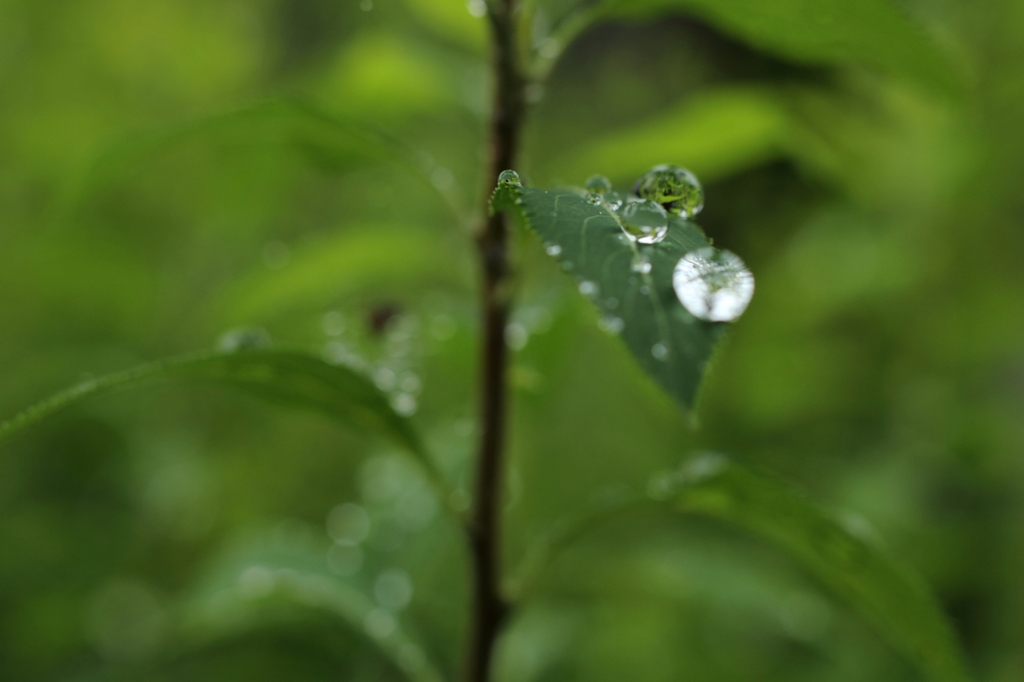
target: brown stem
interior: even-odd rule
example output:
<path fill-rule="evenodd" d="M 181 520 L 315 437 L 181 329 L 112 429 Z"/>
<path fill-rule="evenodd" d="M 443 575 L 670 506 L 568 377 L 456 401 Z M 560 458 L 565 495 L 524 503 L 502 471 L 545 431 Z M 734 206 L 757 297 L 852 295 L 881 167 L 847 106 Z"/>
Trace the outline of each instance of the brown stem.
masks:
<path fill-rule="evenodd" d="M 466 678 L 467 682 L 487 682 L 495 643 L 508 611 L 508 605 L 501 591 L 501 500 L 507 405 L 506 374 L 507 352 L 504 337 L 509 311 L 509 275 L 506 216 L 499 213 L 485 218 L 477 238 L 483 279 L 482 296 L 481 423 L 473 506 L 468 529 L 474 584 Z M 525 110 L 524 80 L 520 72 L 516 47 L 515 20 L 516 0 L 493 0 L 489 4 L 489 19 L 492 37 L 495 98 L 490 134 L 491 153 L 485 195 L 485 216 L 489 211 L 486 203 L 501 171 L 514 167 Z"/>

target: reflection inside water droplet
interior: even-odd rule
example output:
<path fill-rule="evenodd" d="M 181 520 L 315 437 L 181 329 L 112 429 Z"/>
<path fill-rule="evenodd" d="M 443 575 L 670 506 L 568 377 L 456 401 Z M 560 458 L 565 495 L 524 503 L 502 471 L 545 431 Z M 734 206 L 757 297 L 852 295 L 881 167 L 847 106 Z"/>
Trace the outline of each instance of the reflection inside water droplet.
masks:
<path fill-rule="evenodd" d="M 619 213 L 625 234 L 630 240 L 643 244 L 654 244 L 663 241 L 668 232 L 668 214 L 661 205 L 652 201 L 641 199 L 633 199 L 626 202 Z"/>
<path fill-rule="evenodd" d="M 686 218 L 696 216 L 702 209 L 704 205 L 703 191 L 700 183 L 694 174 L 682 167 L 668 164 L 654 167 L 639 179 L 634 190 L 637 196 L 660 204 L 667 210 Z"/>
<path fill-rule="evenodd" d="M 545 246 L 545 252 L 550 256 L 554 257 L 560 255 L 562 251 L 562 249 L 560 245 L 553 243 L 547 243 Z"/>
<path fill-rule="evenodd" d="M 754 278 L 740 258 L 728 251 L 720 251 L 711 247 L 705 247 L 686 254 L 677 264 L 673 273 L 673 286 L 677 296 L 685 308 L 696 317 L 708 321 L 727 322 L 737 319 L 744 311 L 751 300 L 754 290 Z"/>
<path fill-rule="evenodd" d="M 591 202 L 596 204 L 600 202 L 605 194 L 611 192 L 612 188 L 611 182 L 605 177 L 600 175 L 594 175 L 587 180 L 585 186 L 588 192 L 588 198 Z"/>
<path fill-rule="evenodd" d="M 498 180 L 499 185 L 504 185 L 521 186 L 521 181 L 517 172 L 513 170 L 505 170 L 500 173 Z"/>

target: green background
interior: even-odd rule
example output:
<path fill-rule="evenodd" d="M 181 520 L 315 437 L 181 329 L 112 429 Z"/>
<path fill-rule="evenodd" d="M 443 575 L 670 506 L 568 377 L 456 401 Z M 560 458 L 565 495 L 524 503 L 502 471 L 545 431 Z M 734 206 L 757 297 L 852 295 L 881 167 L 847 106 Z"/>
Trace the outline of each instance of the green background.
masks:
<path fill-rule="evenodd" d="M 650 477 L 695 452 L 715 451 L 796 484 L 923 574 L 952 618 L 978 680 L 1024 679 L 1024 198 L 1024 3 L 1014 0 L 654 1 L 609 5 L 539 0 L 524 46 L 543 85 L 535 84 L 520 174 L 533 187 L 580 185 L 592 173 L 604 173 L 623 191 L 656 162 L 688 166 L 705 182 L 706 208 L 697 220 L 717 245 L 740 254 L 757 278 L 757 294 L 714 360 L 693 421 L 646 377 L 530 234 L 516 232 L 512 424 L 506 547 L 510 571 L 559 522 L 590 504 L 646 488 Z M 463 482 L 475 431 L 476 273 L 469 236 L 488 190 L 483 175 L 489 91 L 484 24 L 459 0 L 0 0 L 0 418 L 75 382 L 157 358 L 211 347 L 230 328 L 263 327 L 275 344 L 362 366 L 414 421 L 449 478 Z M 394 447 L 305 412 L 276 409 L 228 389 L 165 383 L 101 396 L 20 437 L 0 450 L 0 680 L 396 680 L 419 662 L 408 648 L 389 658 L 345 618 L 302 589 L 266 589 L 264 566 L 346 574 L 324 524 L 337 504 L 358 503 L 372 520 L 358 572 L 343 579 L 379 615 L 388 609 L 442 676 L 459 671 L 467 594 L 462 539 L 414 465 Z M 587 533 L 556 560 L 500 645 L 498 680 L 912 680 L 918 673 L 786 557 L 722 526 L 649 514 L 624 518 Z M 413 597 L 400 607 L 379 576 L 401 576 Z"/>

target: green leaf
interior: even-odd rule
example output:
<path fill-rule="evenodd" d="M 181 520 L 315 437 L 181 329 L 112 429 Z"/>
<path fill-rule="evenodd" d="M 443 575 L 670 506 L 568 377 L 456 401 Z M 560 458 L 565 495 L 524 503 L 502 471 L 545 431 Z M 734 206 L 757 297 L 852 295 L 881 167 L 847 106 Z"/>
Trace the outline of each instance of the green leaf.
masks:
<path fill-rule="evenodd" d="M 925 32 L 915 25 L 887 0 L 612 0 L 603 5 L 605 17 L 648 17 L 672 11 L 683 11 L 694 14 L 756 47 L 799 61 L 813 64 L 858 63 L 876 68 L 888 74 L 906 76 L 937 92 L 950 94 L 959 88 L 959 79 L 951 69 L 949 61 Z"/>
<path fill-rule="evenodd" d="M 847 604 L 894 647 L 915 663 L 934 682 L 965 682 L 971 679 L 953 629 L 925 583 L 912 571 L 888 557 L 871 535 L 859 529 L 863 524 L 844 523 L 841 516 L 822 509 L 789 488 L 754 473 L 719 455 L 704 455 L 685 462 L 679 469 L 653 476 L 647 493 L 654 500 L 625 499 L 578 517 L 560 527 L 528 556 L 520 571 L 519 594 L 528 595 L 554 555 L 593 528 L 628 509 L 651 508 L 713 519 L 761 538 L 785 552 Z"/>
<path fill-rule="evenodd" d="M 571 190 L 547 191 L 502 183 L 496 191 L 492 203 L 495 210 L 515 209 L 545 243 L 545 247 L 577 281 L 582 292 L 588 293 L 601 312 L 603 326 L 608 329 L 622 328 L 619 334 L 644 370 L 686 408 L 693 406 L 702 377 L 717 343 L 725 332 L 726 324 L 702 321 L 691 315 L 680 303 L 671 284 L 674 266 L 687 253 L 710 244 L 697 224 L 670 214 L 669 233 L 661 243 L 641 246 L 626 239 L 616 217 L 604 207 L 593 204 L 578 192 Z M 648 273 L 634 271 L 633 264 L 639 259 L 647 260 L 651 267 Z"/>
<path fill-rule="evenodd" d="M 18 432 L 88 397 L 117 388 L 153 379 L 174 378 L 216 382 L 234 386 L 269 401 L 318 411 L 343 423 L 389 438 L 416 456 L 436 482 L 441 481 L 410 422 L 392 409 L 384 395 L 365 377 L 349 368 L 332 364 L 302 352 L 250 349 L 229 353 L 204 353 L 151 363 L 79 384 L 30 407 L 8 421 L 0 423 L 0 444 Z"/>
<path fill-rule="evenodd" d="M 330 238 L 298 246 L 287 268 L 275 271 L 261 267 L 232 286 L 215 305 L 213 318 L 234 323 L 254 323 L 303 306 L 324 305 L 354 292 L 373 286 L 377 292 L 381 288 L 418 286 L 428 282 L 459 283 L 461 272 L 450 263 L 453 245 L 433 231 L 401 225 L 376 225 L 367 228 L 341 231 Z"/>
<path fill-rule="evenodd" d="M 186 643 L 192 647 L 207 646 L 225 637 L 229 638 L 258 627 L 262 614 L 272 614 L 275 606 L 288 605 L 329 613 L 391 661 L 412 682 L 441 682 L 445 678 L 429 660 L 424 646 L 407 631 L 398 615 L 384 612 L 358 587 L 330 573 L 323 553 L 314 553 L 310 548 L 291 543 L 282 547 L 280 542 L 253 542 L 225 556 L 207 577 L 194 586 L 178 611 L 178 623 Z M 370 623 L 373 618 L 392 620 L 390 632 L 375 632 Z"/>
<path fill-rule="evenodd" d="M 781 104 L 766 91 L 752 88 L 730 88 L 706 92 L 687 99 L 681 106 L 606 137 L 589 141 L 583 148 L 558 156 L 545 174 L 552 177 L 583 177 L 595 168 L 614 175 L 613 180 L 635 178 L 666 159 L 676 159 L 704 180 L 721 178 L 778 157 L 785 151 L 789 127 L 788 117 Z"/>

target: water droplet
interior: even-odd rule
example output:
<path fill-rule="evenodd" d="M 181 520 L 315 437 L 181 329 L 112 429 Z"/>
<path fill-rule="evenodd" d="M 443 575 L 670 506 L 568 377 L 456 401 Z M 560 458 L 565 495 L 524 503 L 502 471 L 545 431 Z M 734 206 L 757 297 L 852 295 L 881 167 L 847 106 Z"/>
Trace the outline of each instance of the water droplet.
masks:
<path fill-rule="evenodd" d="M 609 316 L 600 318 L 598 325 L 601 330 L 607 333 L 616 335 L 622 332 L 625 326 L 624 321 L 620 318 L 612 316 Z"/>
<path fill-rule="evenodd" d="M 632 271 L 643 274 L 649 274 L 652 269 L 652 263 L 642 256 L 638 255 L 632 260 L 631 267 Z"/>
<path fill-rule="evenodd" d="M 391 406 L 398 414 L 406 417 L 411 416 L 418 410 L 418 403 L 415 397 L 407 393 L 399 393 L 391 398 Z"/>
<path fill-rule="evenodd" d="M 702 187 L 696 176 L 685 168 L 667 164 L 654 167 L 638 180 L 634 192 L 640 197 L 660 204 L 667 210 L 686 218 L 695 217 L 704 207 L 704 197 Z"/>
<path fill-rule="evenodd" d="M 581 294 L 588 296 L 592 296 L 598 293 L 599 288 L 597 284 L 588 280 L 584 280 L 579 283 L 578 288 Z"/>
<path fill-rule="evenodd" d="M 339 545 L 348 546 L 353 546 L 357 545 L 366 539 L 370 533 L 371 525 L 370 517 L 362 506 L 351 503 L 346 503 L 334 507 L 328 515 L 326 523 L 328 535 Z"/>
<path fill-rule="evenodd" d="M 650 294 L 650 288 L 646 285 L 642 285 L 639 289 L 640 294 L 645 296 Z"/>
<path fill-rule="evenodd" d="M 521 181 L 517 172 L 513 170 L 506 170 L 501 172 L 498 178 L 498 184 L 502 185 L 521 186 Z"/>
<path fill-rule="evenodd" d="M 337 311 L 331 311 L 324 314 L 322 321 L 322 328 L 325 334 L 329 336 L 341 336 L 345 330 L 346 326 L 344 315 Z"/>
<path fill-rule="evenodd" d="M 697 318 L 710 321 L 727 322 L 737 319 L 744 311 L 752 298 L 754 290 L 754 278 L 740 258 L 728 251 L 719 251 L 709 246 L 686 254 L 676 265 L 673 275 L 673 286 L 677 296 L 685 308 Z"/>
<path fill-rule="evenodd" d="M 507 326 L 505 330 L 505 341 L 507 346 L 511 349 L 515 351 L 521 350 L 527 343 L 529 338 L 529 334 L 525 327 L 517 323 L 512 323 Z"/>
<path fill-rule="evenodd" d="M 397 376 L 395 372 L 389 368 L 385 367 L 380 367 L 374 372 L 373 377 L 374 382 L 379 389 L 383 391 L 389 391 L 395 388 L 397 380 Z"/>
<path fill-rule="evenodd" d="M 422 383 L 418 375 L 412 372 L 404 372 L 401 377 L 399 383 L 399 389 L 405 393 L 414 394 L 419 393 L 422 387 Z"/>
<path fill-rule="evenodd" d="M 264 329 L 258 328 L 251 329 L 234 329 L 223 334 L 219 339 L 217 345 L 218 350 L 225 353 L 231 353 L 243 350 L 265 348 L 271 345 L 270 337 Z"/>
<path fill-rule="evenodd" d="M 555 257 L 561 254 L 563 248 L 559 245 L 554 243 L 546 243 L 545 246 L 545 252 L 550 256 Z"/>
<path fill-rule="evenodd" d="M 604 195 L 612 191 L 612 187 L 611 182 L 606 177 L 599 175 L 594 175 L 587 180 L 585 184 L 590 199 L 592 203 L 599 203 Z"/>
<path fill-rule="evenodd" d="M 660 343 L 655 343 L 651 351 L 654 358 L 658 360 L 663 360 L 667 358 L 668 354 L 668 349 L 664 344 Z"/>
<path fill-rule="evenodd" d="M 485 16 L 487 12 L 487 7 L 484 0 L 469 0 L 467 3 L 467 9 L 471 16 L 475 18 L 481 18 Z"/>
<path fill-rule="evenodd" d="M 333 573 L 342 577 L 349 577 L 359 572 L 364 560 L 364 555 L 362 550 L 357 546 L 346 546 L 337 544 L 333 544 L 328 550 L 327 555 L 327 562 L 329 570 Z"/>
<path fill-rule="evenodd" d="M 246 597 L 252 599 L 264 597 L 273 592 L 275 580 L 272 572 L 266 567 L 257 565 L 253 565 L 245 569 L 239 577 L 238 584 L 239 591 Z"/>
<path fill-rule="evenodd" d="M 392 612 L 399 611 L 406 607 L 412 598 L 413 590 L 412 583 L 407 573 L 400 569 L 389 569 L 380 574 L 374 584 L 374 595 L 378 603 L 384 608 Z"/>
<path fill-rule="evenodd" d="M 662 241 L 668 233 L 668 215 L 666 211 L 660 204 L 644 199 L 631 199 L 625 203 L 619 214 L 622 221 L 624 232 L 630 240 L 643 244 L 654 244 Z"/>
<path fill-rule="evenodd" d="M 390 613 L 383 609 L 375 608 L 368 613 L 364 620 L 364 627 L 367 633 L 375 639 L 384 639 L 390 636 L 395 630 L 397 626 L 394 618 Z"/>

